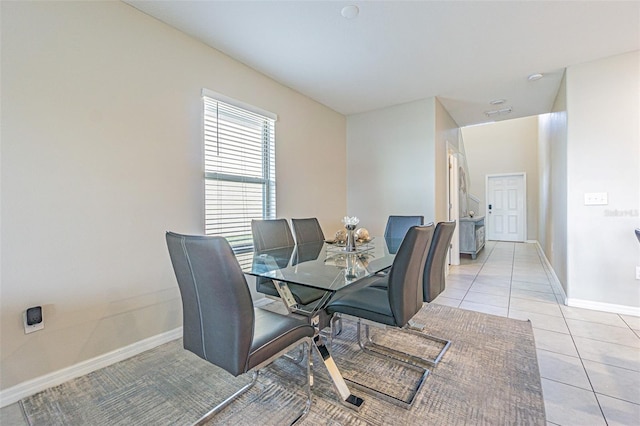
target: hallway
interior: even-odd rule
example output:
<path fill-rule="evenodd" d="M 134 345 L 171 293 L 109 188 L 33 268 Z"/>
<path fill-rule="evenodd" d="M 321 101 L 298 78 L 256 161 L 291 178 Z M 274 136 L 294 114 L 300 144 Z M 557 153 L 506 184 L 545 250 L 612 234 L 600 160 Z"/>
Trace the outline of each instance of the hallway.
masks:
<path fill-rule="evenodd" d="M 462 256 L 460 265 L 451 267 L 447 280 L 447 289 L 433 302 L 445 305 L 523 320 L 531 320 L 535 338 L 545 403 L 547 422 L 552 425 L 629 425 L 640 424 L 640 317 L 603 312 L 565 306 L 552 278 L 540 256 L 536 244 L 489 241 L 475 260 Z"/>

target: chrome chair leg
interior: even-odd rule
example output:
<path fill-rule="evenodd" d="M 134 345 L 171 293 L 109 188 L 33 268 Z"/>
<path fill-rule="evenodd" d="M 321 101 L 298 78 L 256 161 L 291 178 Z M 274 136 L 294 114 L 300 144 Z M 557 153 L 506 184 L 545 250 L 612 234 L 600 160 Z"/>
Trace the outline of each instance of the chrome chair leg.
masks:
<path fill-rule="evenodd" d="M 328 341 L 328 346 L 331 347 L 334 338 L 342 333 L 342 327 L 343 325 L 342 320 L 342 316 L 339 314 L 334 314 L 330 320 L 330 331 L 328 337 L 327 335 Z"/>
<path fill-rule="evenodd" d="M 259 373 L 256 369 L 253 373 L 251 382 L 244 386 L 229 397 L 216 406 L 204 415 L 197 421 L 192 426 L 199 426 L 204 424 L 210 420 L 218 413 L 237 398 L 252 388 L 256 384 Z"/>
<path fill-rule="evenodd" d="M 283 357 L 297 364 L 298 364 L 303 361 L 305 356 L 305 352 L 304 347 L 301 347 L 297 356 L 295 357 L 292 356 L 288 354 L 289 353 L 283 355 Z"/>
<path fill-rule="evenodd" d="M 370 335 L 369 325 L 365 323 L 365 333 L 366 341 L 362 340 L 361 326 L 362 322 L 359 318 L 357 324 L 358 343 L 362 350 L 372 352 L 379 353 L 403 361 L 408 362 L 419 367 L 425 363 L 435 367 L 440 361 L 450 346 L 451 341 L 444 339 L 419 332 L 407 327 L 402 328 L 403 331 L 422 338 L 440 343 L 444 346 L 435 358 L 425 358 L 419 357 L 376 343 Z"/>
<path fill-rule="evenodd" d="M 410 360 L 401 358 L 382 351 L 373 350 L 367 347 L 366 343 L 362 341 L 361 335 L 362 333 L 361 327 L 362 321 L 358 319 L 357 324 L 358 344 L 363 351 L 374 356 L 385 358 L 393 362 L 400 363 L 406 367 L 417 371 L 421 376 L 412 392 L 412 395 L 409 401 L 405 401 L 379 390 L 358 382 L 351 380 L 347 380 L 362 391 L 373 393 L 386 400 L 394 404 L 402 407 L 406 409 L 410 409 L 415 401 L 417 396 L 421 390 L 430 371 L 423 366 L 412 362 Z M 365 323 L 365 333 L 369 339 L 369 326 Z M 390 350 L 391 353 L 402 354 L 398 351 Z M 410 355 L 406 358 L 412 357 Z"/>
<path fill-rule="evenodd" d="M 310 410 L 312 402 L 312 389 L 314 380 L 313 375 L 313 362 L 312 357 L 313 343 L 310 341 L 305 344 L 306 345 L 307 365 L 307 382 L 306 386 L 307 400 L 305 406 L 303 410 L 298 416 L 291 424 L 292 425 L 296 424 L 305 418 L 308 414 Z M 303 346 L 302 351 L 302 355 L 304 356 L 305 349 Z"/>
<path fill-rule="evenodd" d="M 340 335 L 342 332 L 342 317 L 340 314 L 336 314 L 331 318 L 331 322 L 332 336 L 333 337 Z"/>
<path fill-rule="evenodd" d="M 296 424 L 307 416 L 310 410 L 312 402 L 313 370 L 312 372 L 312 349 L 314 344 L 310 338 L 302 346 L 301 352 L 302 356 L 307 355 L 307 382 L 306 386 L 307 400 L 305 403 L 304 409 L 300 412 L 291 424 L 292 425 Z M 252 378 L 251 382 L 247 384 L 205 414 L 192 425 L 194 426 L 201 426 L 208 422 L 233 401 L 251 389 L 257 382 L 259 374 L 259 370 L 254 370 L 252 373 Z"/>

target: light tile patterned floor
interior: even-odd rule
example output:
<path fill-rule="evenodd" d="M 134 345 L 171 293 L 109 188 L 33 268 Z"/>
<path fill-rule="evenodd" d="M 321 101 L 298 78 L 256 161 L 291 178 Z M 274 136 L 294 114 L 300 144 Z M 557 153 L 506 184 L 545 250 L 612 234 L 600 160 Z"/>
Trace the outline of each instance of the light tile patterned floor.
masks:
<path fill-rule="evenodd" d="M 565 426 L 600 425 L 640 425 L 640 317 L 629 316 L 564 306 L 559 291 L 554 285 L 538 252 L 537 245 L 524 243 L 488 242 L 475 261 L 463 255 L 460 266 L 451 266 L 446 290 L 433 302 L 455 307 L 524 320 L 531 320 L 535 336 L 548 424 Z"/>
<path fill-rule="evenodd" d="M 523 320 L 531 320 L 535 336 L 548 424 L 565 426 L 602 425 L 640 425 L 640 318 L 564 306 L 540 258 L 535 244 L 495 242 L 488 242 L 475 261 L 465 256 L 460 266 L 452 267 L 447 282 L 447 289 L 433 302 Z M 3 426 L 26 425 L 17 403 L 0 410 L 0 422 Z"/>

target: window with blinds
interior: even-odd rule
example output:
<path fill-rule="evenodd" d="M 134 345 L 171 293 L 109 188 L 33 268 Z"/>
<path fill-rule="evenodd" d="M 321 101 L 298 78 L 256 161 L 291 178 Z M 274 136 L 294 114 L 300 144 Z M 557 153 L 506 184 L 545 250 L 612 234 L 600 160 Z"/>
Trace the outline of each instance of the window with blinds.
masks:
<path fill-rule="evenodd" d="M 236 253 L 252 248 L 251 219 L 275 219 L 275 122 L 277 117 L 273 114 L 233 100 L 203 89 L 204 116 L 205 230 L 206 235 L 220 235 L 226 237 Z"/>

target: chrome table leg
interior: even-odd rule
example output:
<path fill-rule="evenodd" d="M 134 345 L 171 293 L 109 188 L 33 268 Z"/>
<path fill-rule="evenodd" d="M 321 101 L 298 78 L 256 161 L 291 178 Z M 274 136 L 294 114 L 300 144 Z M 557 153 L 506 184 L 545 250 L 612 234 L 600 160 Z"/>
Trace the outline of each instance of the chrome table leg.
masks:
<path fill-rule="evenodd" d="M 317 352 L 321 358 L 331 378 L 335 390 L 341 399 L 344 405 L 356 411 L 359 411 L 365 401 L 361 398 L 356 396 L 351 393 L 346 383 L 326 346 L 319 335 L 314 336 L 314 342 Z"/>

